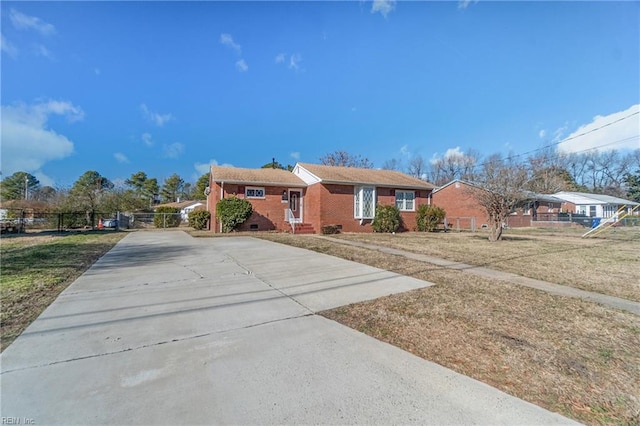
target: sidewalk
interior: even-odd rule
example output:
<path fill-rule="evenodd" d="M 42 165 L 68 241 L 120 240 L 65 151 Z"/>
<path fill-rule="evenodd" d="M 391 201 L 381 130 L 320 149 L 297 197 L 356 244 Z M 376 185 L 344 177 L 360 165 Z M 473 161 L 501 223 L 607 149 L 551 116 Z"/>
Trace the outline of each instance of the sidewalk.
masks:
<path fill-rule="evenodd" d="M 492 269 L 443 259 L 427 255 L 414 253 L 407 251 L 373 244 L 344 240 L 326 236 L 314 235 L 315 238 L 319 238 L 341 244 L 364 248 L 379 251 L 383 253 L 405 257 L 409 259 L 430 263 L 448 269 L 458 270 L 478 276 L 499 280 L 548 292 L 548 293 L 561 296 L 579 298 L 629 312 L 640 316 L 640 303 L 616 297 L 578 289 L 571 287 L 534 279 L 511 273 Z"/>

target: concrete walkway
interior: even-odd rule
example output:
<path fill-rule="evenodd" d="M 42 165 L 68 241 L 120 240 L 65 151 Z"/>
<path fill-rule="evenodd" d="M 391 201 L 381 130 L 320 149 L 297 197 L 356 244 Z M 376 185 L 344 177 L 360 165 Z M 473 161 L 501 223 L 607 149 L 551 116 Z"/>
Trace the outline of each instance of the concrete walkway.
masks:
<path fill-rule="evenodd" d="M 402 256 L 409 259 L 430 263 L 444 268 L 458 270 L 479 276 L 508 282 L 548 292 L 552 294 L 583 299 L 626 311 L 640 316 L 640 303 L 621 298 L 583 290 L 571 287 L 534 279 L 511 273 L 473 265 L 447 260 L 436 257 L 378 245 L 318 235 L 313 235 L 315 237 L 346 245 L 370 249 L 393 255 Z"/>
<path fill-rule="evenodd" d="M 568 424 L 569 420 L 315 314 L 320 310 L 426 286 L 430 283 L 313 252 L 247 237 L 195 239 L 181 232 L 138 232 L 129 234 L 74 283 L 1 355 L 1 417 L 25 424 L 395 424 Z"/>

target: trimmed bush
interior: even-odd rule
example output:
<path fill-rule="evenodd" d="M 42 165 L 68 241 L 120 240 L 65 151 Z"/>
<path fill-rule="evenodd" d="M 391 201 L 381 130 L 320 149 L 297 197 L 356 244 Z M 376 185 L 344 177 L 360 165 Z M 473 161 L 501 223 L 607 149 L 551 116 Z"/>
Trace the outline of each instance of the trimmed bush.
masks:
<path fill-rule="evenodd" d="M 189 213 L 188 217 L 189 225 L 196 230 L 203 230 L 207 228 L 207 224 L 210 219 L 210 212 L 203 210 L 197 210 Z"/>
<path fill-rule="evenodd" d="M 439 223 L 443 221 L 446 215 L 445 210 L 439 207 L 431 205 L 419 205 L 416 218 L 418 230 L 422 232 L 431 232 L 435 231 Z"/>
<path fill-rule="evenodd" d="M 154 218 L 154 226 L 157 228 L 164 228 L 177 227 L 180 225 L 181 221 L 180 209 L 173 207 L 164 206 L 156 208 Z"/>
<path fill-rule="evenodd" d="M 401 222 L 400 210 L 394 206 L 377 206 L 375 217 L 372 226 L 375 232 L 391 233 L 395 232 L 399 229 Z"/>
<path fill-rule="evenodd" d="M 239 225 L 245 222 L 251 215 L 253 211 L 251 203 L 246 200 L 235 197 L 228 197 L 217 202 L 216 209 L 216 214 L 222 224 L 222 230 L 226 233 L 233 231 Z"/>

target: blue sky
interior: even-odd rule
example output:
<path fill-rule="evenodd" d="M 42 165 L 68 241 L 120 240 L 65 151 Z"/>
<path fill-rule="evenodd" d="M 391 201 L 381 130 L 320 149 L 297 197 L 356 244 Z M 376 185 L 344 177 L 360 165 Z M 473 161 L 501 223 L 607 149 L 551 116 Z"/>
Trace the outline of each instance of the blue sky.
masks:
<path fill-rule="evenodd" d="M 472 148 L 486 154 L 527 152 L 631 115 L 618 123 L 559 145 L 569 153 L 607 144 L 608 148 L 629 149 L 639 148 L 640 110 L 640 2 L 407 2 L 403 1 L 287 2 L 1 2 L 2 43 L 1 74 L 2 132 L 2 176 L 21 170 L 35 174 L 45 184 L 69 186 L 86 170 L 95 170 L 118 183 L 140 169 L 161 181 L 175 172 L 192 182 L 212 163 L 257 168 L 275 158 L 282 163 L 315 162 L 326 153 L 340 149 L 369 158 L 378 167 L 391 158 L 407 161 L 416 154 L 428 159 Z"/>

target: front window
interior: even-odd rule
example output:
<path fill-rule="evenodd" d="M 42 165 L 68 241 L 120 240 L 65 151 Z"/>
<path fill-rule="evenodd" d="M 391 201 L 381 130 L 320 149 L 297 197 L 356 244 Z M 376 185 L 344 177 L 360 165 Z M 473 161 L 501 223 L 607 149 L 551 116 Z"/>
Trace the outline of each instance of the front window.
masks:
<path fill-rule="evenodd" d="M 265 198 L 265 190 L 264 188 L 256 187 L 247 187 L 245 191 L 245 196 L 248 198 Z"/>
<path fill-rule="evenodd" d="M 395 204 L 398 209 L 402 211 L 415 211 L 415 191 L 395 191 Z"/>
<path fill-rule="evenodd" d="M 373 219 L 375 215 L 375 187 L 354 187 L 354 217 L 360 219 Z"/>

